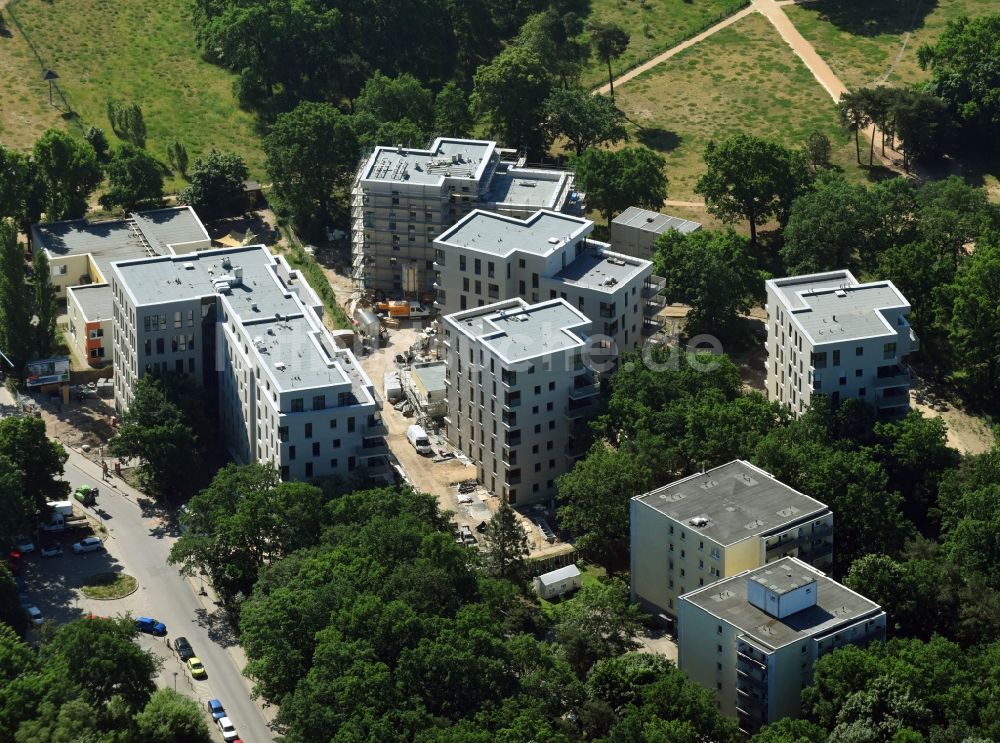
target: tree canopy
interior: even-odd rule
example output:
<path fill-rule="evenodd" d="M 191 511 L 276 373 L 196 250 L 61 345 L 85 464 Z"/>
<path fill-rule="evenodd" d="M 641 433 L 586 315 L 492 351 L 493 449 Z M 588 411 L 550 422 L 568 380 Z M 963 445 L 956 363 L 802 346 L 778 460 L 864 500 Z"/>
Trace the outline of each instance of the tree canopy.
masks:
<path fill-rule="evenodd" d="M 141 205 L 158 205 L 163 196 L 163 169 L 159 162 L 144 150 L 132 144 L 124 143 L 113 153 L 106 166 L 108 181 L 108 189 L 100 198 L 100 205 L 106 209 L 118 207 L 129 213 Z"/>
<path fill-rule="evenodd" d="M 203 220 L 210 220 L 243 212 L 248 204 L 244 188 L 244 183 L 248 176 L 246 165 L 238 155 L 231 153 L 221 153 L 213 150 L 207 155 L 195 159 L 189 177 L 189 186 L 182 191 L 179 197 L 180 201 L 193 207 Z"/>
<path fill-rule="evenodd" d="M 42 208 L 48 221 L 55 221 L 82 217 L 87 209 L 87 199 L 102 181 L 102 173 L 95 151 L 89 143 L 57 130 L 49 129 L 35 144 L 32 151 L 32 161 L 42 188 Z"/>
<path fill-rule="evenodd" d="M 485 117 L 491 134 L 501 140 L 508 146 L 522 149 L 535 156 L 540 155 L 548 144 L 542 125 L 545 102 L 553 87 L 545 63 L 533 50 L 515 44 L 501 52 L 491 63 L 481 66 L 475 73 L 472 100 L 472 107 Z"/>
<path fill-rule="evenodd" d="M 588 203 L 603 214 L 609 224 L 614 215 L 631 206 L 659 209 L 667 195 L 667 178 L 665 172 L 665 161 L 660 155 L 644 147 L 628 147 L 619 150 L 589 149 L 574 160 L 576 182 L 587 195 Z"/>

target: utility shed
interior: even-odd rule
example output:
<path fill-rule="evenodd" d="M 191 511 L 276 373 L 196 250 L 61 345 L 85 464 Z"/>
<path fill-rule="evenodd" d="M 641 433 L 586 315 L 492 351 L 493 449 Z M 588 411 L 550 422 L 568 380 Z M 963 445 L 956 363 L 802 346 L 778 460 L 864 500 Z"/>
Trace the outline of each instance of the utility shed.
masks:
<path fill-rule="evenodd" d="M 561 596 L 569 592 L 581 588 L 582 580 L 580 571 L 575 564 L 572 564 L 535 577 L 533 580 L 535 591 L 542 599 L 550 599 Z"/>
<path fill-rule="evenodd" d="M 417 363 L 412 366 L 410 370 L 413 392 L 422 413 L 430 417 L 438 417 L 447 414 L 447 395 L 446 374 L 447 364 L 443 361 Z"/>
<path fill-rule="evenodd" d="M 702 225 L 696 222 L 635 207 L 629 207 L 613 220 L 610 227 L 612 250 L 626 255 L 650 260 L 653 254 L 657 237 L 672 229 L 685 234 L 700 230 Z"/>

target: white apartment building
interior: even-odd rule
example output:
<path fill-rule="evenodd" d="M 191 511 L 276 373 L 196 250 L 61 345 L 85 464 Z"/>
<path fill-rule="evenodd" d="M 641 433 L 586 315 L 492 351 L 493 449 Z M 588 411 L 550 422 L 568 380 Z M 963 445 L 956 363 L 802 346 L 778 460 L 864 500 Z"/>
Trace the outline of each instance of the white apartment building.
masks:
<path fill-rule="evenodd" d="M 860 284 L 848 270 L 829 272 L 766 281 L 768 321 L 767 352 L 767 392 L 769 399 L 783 403 L 799 415 L 810 405 L 813 394 L 824 394 L 834 406 L 849 398 L 863 399 L 881 414 L 904 413 L 909 405 L 910 369 L 904 362 L 904 356 L 919 349 L 919 339 L 908 323 L 909 303 L 889 280 Z"/>
<path fill-rule="evenodd" d="M 131 404 L 133 385 L 143 374 L 180 372 L 217 394 L 222 431 L 235 460 L 243 462 L 273 462 L 285 480 L 309 480 L 331 475 L 347 475 L 361 468 L 374 480 L 390 476 L 380 406 L 372 385 L 351 351 L 338 348 L 322 322 L 323 306 L 314 291 L 283 257 L 271 255 L 263 245 L 205 251 L 190 255 L 147 258 L 113 263 L 111 269 L 113 301 L 114 392 L 117 409 L 124 410 Z"/>
<path fill-rule="evenodd" d="M 66 300 L 69 323 L 69 339 L 77 356 L 95 367 L 111 361 L 112 297 L 109 285 L 111 262 L 151 256 L 183 254 L 208 249 L 211 245 L 210 237 L 194 211 L 188 205 L 133 213 L 123 219 L 96 222 L 80 219 L 32 226 L 32 244 L 35 252 L 43 251 L 50 263 L 50 281 L 57 297 Z"/>
<path fill-rule="evenodd" d="M 832 564 L 833 538 L 833 513 L 826 505 L 782 483 L 763 470 L 743 460 L 735 460 L 630 499 L 631 599 L 653 613 L 674 620 L 680 595 L 698 588 L 791 555 L 822 569 Z"/>
<path fill-rule="evenodd" d="M 764 725 L 786 717 L 800 715 L 800 691 L 811 682 L 814 662 L 835 649 L 850 644 L 862 646 L 885 639 L 886 615 L 879 605 L 856 593 L 798 559 L 791 556 L 689 592 L 680 598 L 678 617 L 678 666 L 695 681 L 715 694 L 721 714 L 737 719 L 741 731 L 751 736 Z"/>
<path fill-rule="evenodd" d="M 378 147 L 361 163 L 352 190 L 352 276 L 356 287 L 397 295 L 426 295 L 427 301 L 433 301 L 434 255 L 433 240 L 475 207 L 515 216 L 527 216 L 540 209 L 581 212 L 583 198 L 573 190 L 573 175 L 570 171 L 526 166 L 512 151 L 498 148 L 496 142 L 466 139 L 437 138 L 428 149 Z"/>
<path fill-rule="evenodd" d="M 652 262 L 612 252 L 610 245 L 588 238 L 595 226 L 591 220 L 542 209 L 523 219 L 475 209 L 434 241 L 438 313 L 444 315 L 519 296 L 532 303 L 561 297 L 591 320 L 592 335 L 604 335 L 608 346 L 623 352 L 640 346 L 646 324 L 663 306 L 659 295 L 664 281 L 652 275 Z"/>
<path fill-rule="evenodd" d="M 658 237 L 671 229 L 684 234 L 699 231 L 703 227 L 700 223 L 632 206 L 628 208 L 612 220 L 610 227 L 611 242 L 618 253 L 645 259 L 652 259 Z"/>
<path fill-rule="evenodd" d="M 532 304 L 517 298 L 445 316 L 444 323 L 447 358 L 448 414 L 445 420 L 449 442 L 476 463 L 478 480 L 493 493 L 505 497 L 512 505 L 546 501 L 555 495 L 555 479 L 572 467 L 573 462 L 585 453 L 586 422 L 598 409 L 599 383 L 584 364 L 590 321 L 562 298 Z"/>

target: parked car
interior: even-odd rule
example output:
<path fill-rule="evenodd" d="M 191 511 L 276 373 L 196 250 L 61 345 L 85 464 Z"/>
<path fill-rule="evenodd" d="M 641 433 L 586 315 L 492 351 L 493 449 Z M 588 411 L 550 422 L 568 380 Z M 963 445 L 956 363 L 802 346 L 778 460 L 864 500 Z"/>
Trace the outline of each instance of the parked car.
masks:
<path fill-rule="evenodd" d="M 41 611 L 36 606 L 25 606 L 24 608 L 33 624 L 40 625 L 44 622 Z"/>
<path fill-rule="evenodd" d="M 31 553 L 35 550 L 35 546 L 30 538 L 26 537 L 17 537 L 15 548 L 23 554 Z"/>
<path fill-rule="evenodd" d="M 87 537 L 78 542 L 73 544 L 72 549 L 75 554 L 79 554 L 89 552 L 100 551 L 104 549 L 103 541 L 96 537 Z"/>
<path fill-rule="evenodd" d="M 62 546 L 58 544 L 46 546 L 41 548 L 40 553 L 43 558 L 60 557 L 64 554 Z"/>
<path fill-rule="evenodd" d="M 238 735 L 232 722 L 227 716 L 217 719 L 217 724 L 222 734 L 225 741 L 231 742 L 237 739 Z"/>
<path fill-rule="evenodd" d="M 173 640 L 173 647 L 179 658 L 184 663 L 195 655 L 192 647 L 189 642 L 185 637 L 178 637 Z"/>
<path fill-rule="evenodd" d="M 226 715 L 224 708 L 220 700 L 216 699 L 210 699 L 207 703 L 208 710 L 213 718 L 213 721 L 217 721 Z"/>
<path fill-rule="evenodd" d="M 138 617 L 136 620 L 136 627 L 142 632 L 161 636 L 166 634 L 167 632 L 166 626 L 162 623 L 153 618 L 147 617 Z"/>
<path fill-rule="evenodd" d="M 195 656 L 191 656 L 187 661 L 187 665 L 193 678 L 200 679 L 207 678 L 207 671 L 200 659 Z"/>

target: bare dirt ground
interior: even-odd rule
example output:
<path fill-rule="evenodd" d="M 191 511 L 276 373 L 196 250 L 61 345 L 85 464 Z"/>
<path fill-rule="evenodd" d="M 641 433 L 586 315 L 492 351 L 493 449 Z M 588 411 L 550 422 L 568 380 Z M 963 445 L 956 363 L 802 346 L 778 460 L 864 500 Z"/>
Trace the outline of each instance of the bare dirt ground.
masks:
<path fill-rule="evenodd" d="M 946 391 L 918 376 L 910 391 L 911 408 L 918 410 L 927 417 L 941 417 L 948 427 L 947 444 L 965 454 L 979 454 L 988 451 L 995 443 L 993 434 L 987 422 L 982 418 L 966 411 L 956 399 Z"/>

